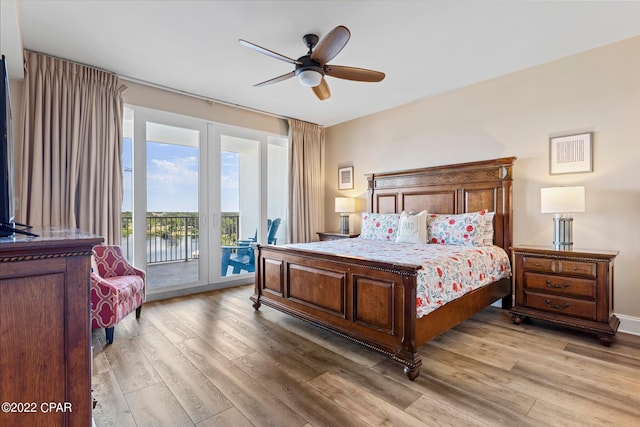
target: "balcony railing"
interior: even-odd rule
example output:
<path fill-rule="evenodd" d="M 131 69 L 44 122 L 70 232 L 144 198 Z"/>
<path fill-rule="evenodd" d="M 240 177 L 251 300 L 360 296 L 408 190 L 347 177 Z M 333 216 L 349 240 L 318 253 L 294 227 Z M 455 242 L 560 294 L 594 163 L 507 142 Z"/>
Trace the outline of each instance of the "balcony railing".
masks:
<path fill-rule="evenodd" d="M 193 260 L 199 258 L 199 218 L 197 214 L 180 216 L 165 216 L 161 214 L 146 217 L 146 259 L 147 264 Z M 239 228 L 239 214 L 235 212 L 223 212 L 221 216 L 221 235 L 222 245 L 234 245 L 237 239 Z M 131 261 L 133 254 L 132 218 L 130 213 L 122 213 L 122 232 L 121 245 L 127 258 Z"/>

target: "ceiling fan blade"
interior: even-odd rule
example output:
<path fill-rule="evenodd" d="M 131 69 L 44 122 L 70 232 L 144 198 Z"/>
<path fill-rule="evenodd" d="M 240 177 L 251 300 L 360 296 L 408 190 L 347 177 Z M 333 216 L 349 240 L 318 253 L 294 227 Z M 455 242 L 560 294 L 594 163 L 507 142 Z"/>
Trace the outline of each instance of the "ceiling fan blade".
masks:
<path fill-rule="evenodd" d="M 311 88 L 317 97 L 321 100 L 325 100 L 329 98 L 331 96 L 329 87 L 326 81 L 323 76 L 320 85 Z"/>
<path fill-rule="evenodd" d="M 333 77 L 355 81 L 370 82 L 380 82 L 385 78 L 385 74 L 381 72 L 367 69 L 345 66 L 326 65 L 324 68 L 325 74 Z"/>
<path fill-rule="evenodd" d="M 320 41 L 311 55 L 311 59 L 324 65 L 336 56 L 344 47 L 350 39 L 350 31 L 344 26 L 338 26 L 331 31 Z"/>
<path fill-rule="evenodd" d="M 269 85 L 275 83 L 291 78 L 295 76 L 295 71 L 293 71 L 280 76 L 279 76 L 263 82 L 254 85 L 254 87 L 257 87 Z"/>
<path fill-rule="evenodd" d="M 257 45 L 242 39 L 239 39 L 240 44 L 261 53 L 269 56 L 273 58 L 278 59 L 291 64 L 302 64 L 301 62 L 295 59 L 290 58 L 286 56 L 275 52 Z"/>

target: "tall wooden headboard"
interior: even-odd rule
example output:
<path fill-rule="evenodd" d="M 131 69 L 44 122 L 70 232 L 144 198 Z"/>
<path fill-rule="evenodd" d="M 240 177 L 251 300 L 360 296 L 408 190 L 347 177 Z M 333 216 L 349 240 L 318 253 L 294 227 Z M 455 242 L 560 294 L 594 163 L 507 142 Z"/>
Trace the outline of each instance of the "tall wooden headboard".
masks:
<path fill-rule="evenodd" d="M 377 173 L 367 175 L 368 185 L 368 211 L 381 213 L 418 212 L 426 209 L 430 213 L 452 213 L 456 214 L 479 211 L 485 208 L 495 212 L 494 223 L 494 243 L 509 253 L 513 234 L 512 214 L 512 169 L 516 156 L 497 159 L 392 172 Z"/>

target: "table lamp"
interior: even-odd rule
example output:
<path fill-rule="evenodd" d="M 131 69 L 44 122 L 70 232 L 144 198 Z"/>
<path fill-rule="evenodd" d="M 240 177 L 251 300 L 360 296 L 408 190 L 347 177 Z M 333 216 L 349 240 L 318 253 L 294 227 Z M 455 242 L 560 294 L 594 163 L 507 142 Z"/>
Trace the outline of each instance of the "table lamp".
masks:
<path fill-rule="evenodd" d="M 541 213 L 553 213 L 554 228 L 553 229 L 553 243 L 555 249 L 572 249 L 573 245 L 573 235 L 572 231 L 573 221 L 573 217 L 569 214 L 577 212 L 585 212 L 585 189 L 582 185 L 572 187 L 563 187 L 541 188 Z"/>
<path fill-rule="evenodd" d="M 335 212 L 340 213 L 340 234 L 349 234 L 349 213 L 355 212 L 355 199 L 348 197 L 335 197 Z"/>

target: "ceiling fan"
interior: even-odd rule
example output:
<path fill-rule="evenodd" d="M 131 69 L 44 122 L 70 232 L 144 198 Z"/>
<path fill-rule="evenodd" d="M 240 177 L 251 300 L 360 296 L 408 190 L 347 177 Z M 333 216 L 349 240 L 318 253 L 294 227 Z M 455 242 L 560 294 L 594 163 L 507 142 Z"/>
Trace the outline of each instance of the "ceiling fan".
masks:
<path fill-rule="evenodd" d="M 378 82 L 384 80 L 385 74 L 381 72 L 367 69 L 346 66 L 328 65 L 327 63 L 340 53 L 350 39 L 350 31 L 344 26 L 337 26 L 321 40 L 314 34 L 307 34 L 302 38 L 309 50 L 307 54 L 297 59 L 293 59 L 242 39 L 238 40 L 242 45 L 279 60 L 295 65 L 295 70 L 285 74 L 257 84 L 253 86 L 263 86 L 279 82 L 297 76 L 299 81 L 303 86 L 310 87 L 320 100 L 324 100 L 330 98 L 330 89 L 324 77 L 328 76 L 355 81 L 370 82 Z"/>

